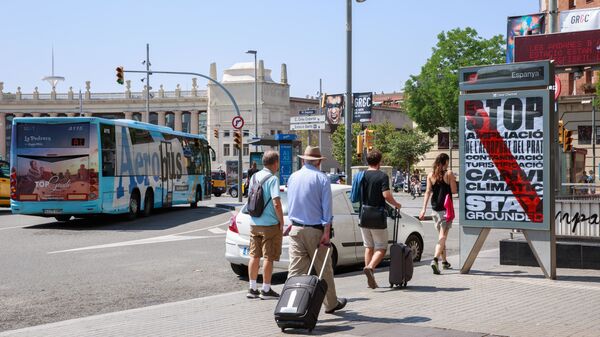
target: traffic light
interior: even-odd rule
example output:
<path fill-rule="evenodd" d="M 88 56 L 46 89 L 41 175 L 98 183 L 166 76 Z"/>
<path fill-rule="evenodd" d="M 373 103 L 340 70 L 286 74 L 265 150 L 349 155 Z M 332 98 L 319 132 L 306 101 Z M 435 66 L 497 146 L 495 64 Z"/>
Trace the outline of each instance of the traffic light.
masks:
<path fill-rule="evenodd" d="M 123 85 L 124 83 L 124 69 L 121 65 L 120 67 L 117 67 L 116 70 L 117 83 Z"/>
<path fill-rule="evenodd" d="M 563 136 L 563 151 L 565 152 L 569 152 L 571 151 L 573 147 L 572 144 L 572 139 L 573 141 L 572 135 L 573 131 L 565 129 L 564 127 Z"/>
<path fill-rule="evenodd" d="M 363 142 L 364 138 L 361 132 L 357 136 L 356 148 L 357 154 L 358 157 L 361 158 L 363 153 Z"/>
<path fill-rule="evenodd" d="M 326 106 L 326 96 L 328 96 L 324 93 L 321 93 L 321 100 L 320 104 L 321 108 L 325 108 Z"/>
<path fill-rule="evenodd" d="M 212 131 L 214 131 L 214 136 L 217 140 L 219 137 L 219 132 L 217 128 L 216 128 Z"/>
<path fill-rule="evenodd" d="M 242 135 L 240 131 L 235 131 L 234 136 L 234 145 L 237 149 L 241 149 L 242 147 Z"/>
<path fill-rule="evenodd" d="M 365 129 L 365 146 L 367 149 L 367 151 L 371 151 L 373 149 L 374 145 L 374 130 Z"/>
<path fill-rule="evenodd" d="M 564 138 L 564 125 L 562 120 L 559 120 L 558 125 L 558 142 L 559 144 L 563 144 Z"/>

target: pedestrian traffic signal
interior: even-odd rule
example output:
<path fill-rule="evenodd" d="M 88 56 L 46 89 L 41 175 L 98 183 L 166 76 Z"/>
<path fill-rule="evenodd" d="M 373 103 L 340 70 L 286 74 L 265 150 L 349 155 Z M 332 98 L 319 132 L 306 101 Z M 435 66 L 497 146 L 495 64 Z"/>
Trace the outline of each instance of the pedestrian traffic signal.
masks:
<path fill-rule="evenodd" d="M 242 147 L 242 135 L 240 131 L 235 131 L 234 136 L 234 145 L 237 149 L 241 149 Z"/>
<path fill-rule="evenodd" d="M 123 85 L 124 83 L 124 69 L 121 65 L 120 67 L 117 67 L 116 70 L 117 83 Z"/>
<path fill-rule="evenodd" d="M 563 144 L 564 138 L 564 125 L 562 120 L 559 120 L 558 125 L 558 142 L 559 144 Z"/>
<path fill-rule="evenodd" d="M 219 137 L 219 132 L 217 128 L 216 128 L 212 131 L 214 131 L 214 136 L 217 140 Z"/>
<path fill-rule="evenodd" d="M 572 139 L 573 141 L 572 135 L 573 131 L 565 129 L 564 127 L 563 138 L 563 151 L 565 152 L 569 152 L 571 151 L 573 147 L 572 144 Z"/>
<path fill-rule="evenodd" d="M 373 149 L 374 145 L 374 130 L 365 129 L 365 146 L 367 150 L 367 151 L 371 151 Z"/>

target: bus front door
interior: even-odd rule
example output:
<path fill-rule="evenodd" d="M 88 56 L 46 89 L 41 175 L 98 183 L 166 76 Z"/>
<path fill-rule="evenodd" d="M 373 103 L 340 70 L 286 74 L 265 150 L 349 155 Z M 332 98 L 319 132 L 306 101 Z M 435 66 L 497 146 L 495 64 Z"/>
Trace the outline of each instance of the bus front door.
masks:
<path fill-rule="evenodd" d="M 173 163 L 172 144 L 169 142 L 161 142 L 161 146 L 160 149 L 162 162 L 161 169 L 162 196 L 162 201 L 163 207 L 169 207 L 172 205 L 173 191 Z"/>

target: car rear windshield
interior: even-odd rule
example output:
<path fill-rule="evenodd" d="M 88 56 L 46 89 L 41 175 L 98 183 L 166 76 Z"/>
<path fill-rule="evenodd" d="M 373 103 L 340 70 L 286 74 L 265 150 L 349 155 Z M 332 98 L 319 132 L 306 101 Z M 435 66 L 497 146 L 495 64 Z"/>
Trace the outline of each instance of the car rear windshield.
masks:
<path fill-rule="evenodd" d="M 280 197 L 282 205 L 283 213 L 284 216 L 288 215 L 288 210 L 287 193 L 283 191 L 280 192 Z M 247 214 L 248 214 L 246 206 L 248 205 L 246 204 L 245 204 L 241 211 L 242 213 Z"/>

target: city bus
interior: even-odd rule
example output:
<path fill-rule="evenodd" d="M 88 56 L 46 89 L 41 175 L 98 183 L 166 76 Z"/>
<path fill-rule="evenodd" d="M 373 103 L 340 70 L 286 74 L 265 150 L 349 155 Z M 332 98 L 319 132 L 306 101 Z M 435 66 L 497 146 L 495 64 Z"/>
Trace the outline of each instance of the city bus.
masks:
<path fill-rule="evenodd" d="M 130 220 L 140 215 L 149 216 L 154 208 L 167 208 L 181 203 L 196 207 L 198 202 L 211 196 L 210 165 L 214 152 L 204 136 L 174 131 L 170 128 L 131 120 L 117 120 L 89 117 L 69 117 L 43 118 L 27 117 L 13 119 L 10 165 L 10 205 L 13 213 L 53 217 L 60 221 L 97 214 L 125 214 Z"/>

